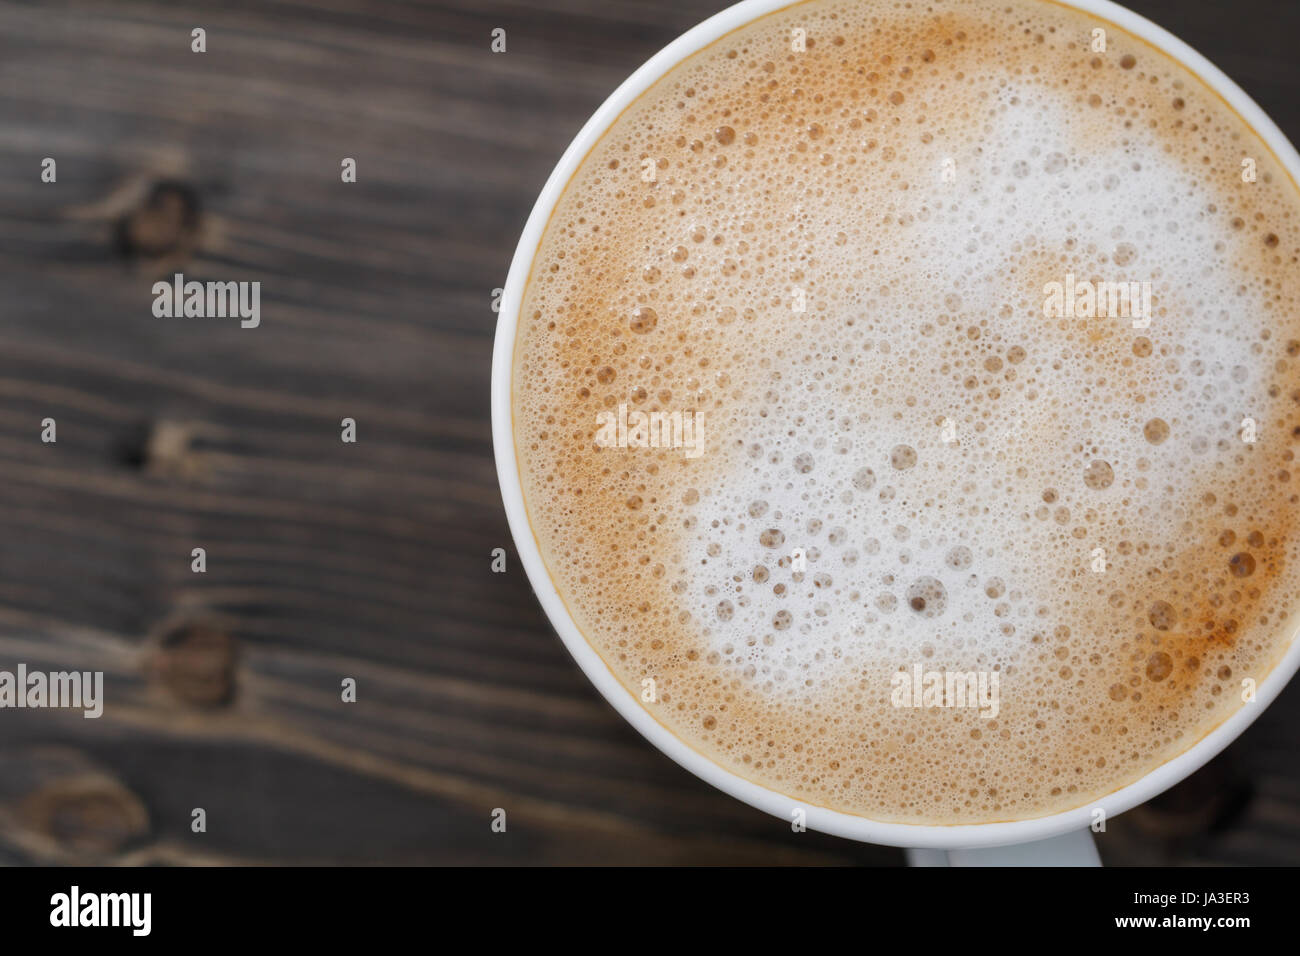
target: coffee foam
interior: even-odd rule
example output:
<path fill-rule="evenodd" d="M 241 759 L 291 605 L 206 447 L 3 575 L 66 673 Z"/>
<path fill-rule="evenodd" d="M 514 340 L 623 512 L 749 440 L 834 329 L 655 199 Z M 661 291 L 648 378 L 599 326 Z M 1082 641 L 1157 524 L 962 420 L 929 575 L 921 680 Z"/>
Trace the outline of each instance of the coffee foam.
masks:
<path fill-rule="evenodd" d="M 526 507 L 549 570 L 586 638 L 637 699 L 653 677 L 656 719 L 726 768 L 801 801 L 890 821 L 968 823 L 1031 817 L 1079 806 L 1130 782 L 1193 744 L 1240 706 L 1241 679 L 1261 680 L 1287 649 L 1300 573 L 1293 466 L 1300 435 L 1300 315 L 1295 292 L 1297 190 L 1270 152 L 1196 77 L 1113 25 L 1042 2 L 806 3 L 754 22 L 686 61 L 630 107 L 583 161 L 546 228 L 522 308 L 512 401 Z M 1151 327 L 1135 330 L 1128 318 L 1044 317 L 1044 286 L 1067 277 L 1151 283 Z M 618 409 L 701 413 L 706 452 L 693 460 L 674 448 L 600 448 L 596 415 Z M 891 676 L 920 663 L 926 671 L 998 672 L 999 710 L 892 707 Z M 1258 182 L 1241 182 L 1241 157 L 1257 160 Z M 1088 50 L 1096 26 L 1107 29 L 1108 53 Z M 793 28 L 806 30 L 807 51 L 790 52 Z M 1254 419 L 1258 441 L 1241 441 L 1242 419 Z"/>

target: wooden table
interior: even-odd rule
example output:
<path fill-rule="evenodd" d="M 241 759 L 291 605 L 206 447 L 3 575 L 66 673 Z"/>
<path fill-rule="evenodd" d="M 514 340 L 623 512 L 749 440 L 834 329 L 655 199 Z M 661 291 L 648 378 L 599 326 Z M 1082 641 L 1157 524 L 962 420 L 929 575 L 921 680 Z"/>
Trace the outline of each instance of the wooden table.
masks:
<path fill-rule="evenodd" d="M 724 4 L 719 0 L 564 0 L 543 4 L 457 0 L 437 4 L 228 2 L 0 3 L 0 668 L 104 670 L 108 704 L 101 720 L 63 711 L 0 710 L 0 862 L 66 862 L 899 864 L 902 852 L 800 833 L 711 789 L 653 750 L 598 697 L 551 632 L 518 566 L 500 505 L 491 450 L 487 378 L 495 316 L 490 308 L 530 205 L 564 146 L 602 99 L 656 49 Z M 1230 752 L 1164 801 L 1114 821 L 1100 843 L 1108 862 L 1295 863 L 1300 860 L 1300 686 L 1293 686 Z M 1294 4 L 1134 2 L 1232 74 L 1294 138 L 1300 138 L 1300 73 L 1292 49 L 1300 19 Z M 155 319 L 151 283 L 174 273 L 263 283 L 263 326 L 247 331 L 228 319 Z M 507 29 L 507 53 L 489 51 L 493 28 Z M 491 573 L 491 551 L 508 551 L 508 573 Z M 356 419 L 358 442 L 340 441 L 341 419 Z M 340 182 L 343 158 L 357 160 L 358 182 Z M 192 28 L 206 29 L 207 53 L 191 53 Z M 56 158 L 57 182 L 40 181 L 42 158 Z M 507 833 L 491 831 L 493 808 L 507 810 Z M 44 418 L 56 420 L 57 443 L 40 441 Z M 207 572 L 192 572 L 192 549 L 205 548 Z M 358 682 L 355 704 L 340 699 L 344 678 Z M 206 811 L 206 831 L 193 832 L 194 809 Z"/>

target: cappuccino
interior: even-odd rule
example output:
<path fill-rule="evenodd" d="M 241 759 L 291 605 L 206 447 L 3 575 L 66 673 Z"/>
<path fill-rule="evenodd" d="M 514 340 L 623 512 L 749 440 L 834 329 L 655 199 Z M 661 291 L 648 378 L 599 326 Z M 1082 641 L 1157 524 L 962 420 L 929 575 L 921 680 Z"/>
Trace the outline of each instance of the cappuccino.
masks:
<path fill-rule="evenodd" d="M 1294 456 L 1300 447 L 1300 191 L 1262 139 L 1191 71 L 1110 22 L 1041 0 L 809 1 L 753 21 L 678 64 L 624 112 L 581 162 L 545 228 L 522 299 L 512 381 L 513 430 L 527 514 L 550 576 L 587 641 L 640 704 L 682 741 L 726 769 L 797 801 L 895 823 L 966 824 L 1027 819 L 1079 807 L 1131 783 L 1186 750 L 1242 706 L 1291 645 L 1300 590 L 1300 484 Z"/>

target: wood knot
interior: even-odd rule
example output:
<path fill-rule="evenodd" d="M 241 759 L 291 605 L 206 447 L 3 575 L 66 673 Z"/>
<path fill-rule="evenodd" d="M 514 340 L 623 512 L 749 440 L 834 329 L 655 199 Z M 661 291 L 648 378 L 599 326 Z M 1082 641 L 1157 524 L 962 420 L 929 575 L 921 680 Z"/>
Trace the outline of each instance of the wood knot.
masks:
<path fill-rule="evenodd" d="M 189 705 L 207 708 L 228 706 L 234 699 L 237 680 L 237 641 L 222 630 L 209 624 L 183 625 L 169 632 L 162 640 L 154 656 L 153 669 L 158 679 L 176 698 Z"/>
<path fill-rule="evenodd" d="M 143 802 L 118 779 L 80 751 L 63 747 L 12 748 L 0 753 L 0 815 L 12 840 L 42 861 L 84 863 L 87 859 L 114 854 L 150 833 L 150 820 Z"/>
<path fill-rule="evenodd" d="M 194 436 L 192 426 L 169 420 L 159 420 L 152 425 L 144 450 L 144 466 L 148 472 L 160 475 L 187 478 L 197 477 L 201 471 L 200 459 L 192 453 L 191 444 Z"/>
<path fill-rule="evenodd" d="M 149 832 L 148 812 L 136 796 L 115 780 L 99 773 L 53 781 L 28 796 L 21 804 L 19 817 L 25 827 L 54 841 L 61 850 L 75 856 L 113 854 Z"/>
<path fill-rule="evenodd" d="M 123 256 L 131 258 L 187 257 L 196 247 L 200 230 L 201 209 L 197 191 L 189 185 L 177 181 L 165 180 L 154 183 L 140 206 L 120 217 L 116 230 L 118 249 Z"/>
<path fill-rule="evenodd" d="M 187 423 L 163 419 L 147 423 L 133 425 L 122 430 L 113 446 L 113 457 L 119 463 L 161 477 L 191 479 L 199 478 L 204 470 L 201 456 L 193 451 L 192 446 L 195 436 L 195 425 Z"/>

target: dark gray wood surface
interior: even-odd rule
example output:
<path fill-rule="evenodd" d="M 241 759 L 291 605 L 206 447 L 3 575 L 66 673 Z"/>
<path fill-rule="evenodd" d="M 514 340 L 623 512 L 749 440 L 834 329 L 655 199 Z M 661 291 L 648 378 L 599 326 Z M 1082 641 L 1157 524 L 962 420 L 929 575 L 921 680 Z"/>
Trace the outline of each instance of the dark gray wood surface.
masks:
<path fill-rule="evenodd" d="M 95 2 L 0 3 L 0 667 L 104 670 L 109 703 L 99 721 L 57 711 L 0 710 L 0 862 L 899 864 L 901 852 L 799 833 L 708 788 L 644 743 L 592 690 L 548 627 L 517 565 L 500 505 L 491 452 L 487 380 L 495 316 L 490 307 L 535 194 L 574 132 L 621 79 L 668 41 L 725 4 L 706 0 L 557 0 L 553 2 Z M 1293 686 L 1222 759 L 1162 800 L 1113 822 L 1100 843 L 1107 862 L 1297 863 L 1300 859 L 1300 686 Z M 1299 7 L 1291 3 L 1146 1 L 1132 4 L 1200 49 L 1244 86 L 1293 138 L 1300 138 Z M 242 331 L 234 320 L 153 318 L 151 283 L 180 269 L 190 277 L 262 281 L 262 328 Z M 358 183 L 340 183 L 342 158 L 357 159 Z M 339 441 L 342 418 L 357 419 L 358 443 Z M 489 52 L 492 28 L 507 29 L 507 53 Z M 206 29 L 208 53 L 190 52 L 191 28 Z M 57 184 L 40 182 L 40 161 L 57 159 Z M 509 573 L 491 573 L 490 552 L 509 552 Z M 192 548 L 207 549 L 207 573 L 190 572 Z M 340 701 L 342 678 L 357 679 L 357 703 Z M 490 832 L 495 807 L 508 811 L 508 833 Z M 57 444 L 39 441 L 45 417 L 57 420 Z M 207 832 L 191 832 L 192 809 L 206 810 Z"/>

